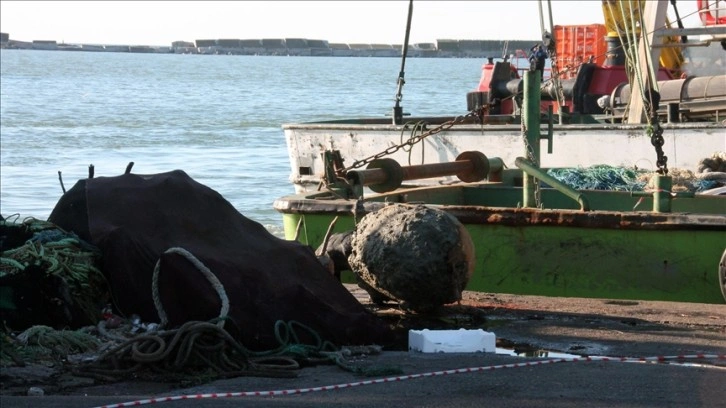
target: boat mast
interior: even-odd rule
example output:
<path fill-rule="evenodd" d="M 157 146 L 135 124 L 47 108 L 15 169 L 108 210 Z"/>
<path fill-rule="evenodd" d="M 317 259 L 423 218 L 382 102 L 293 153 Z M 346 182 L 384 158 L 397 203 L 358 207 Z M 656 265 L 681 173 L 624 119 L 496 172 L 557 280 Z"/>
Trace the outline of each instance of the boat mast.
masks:
<path fill-rule="evenodd" d="M 401 66 L 398 79 L 397 88 L 397 92 L 395 96 L 395 105 L 393 109 L 393 125 L 400 125 L 403 121 L 403 109 L 400 105 L 402 98 L 402 89 L 405 82 L 404 77 L 404 69 L 408 47 L 412 16 L 413 4 L 413 0 L 410 0 L 407 21 L 404 43 L 402 49 L 402 57 Z"/>

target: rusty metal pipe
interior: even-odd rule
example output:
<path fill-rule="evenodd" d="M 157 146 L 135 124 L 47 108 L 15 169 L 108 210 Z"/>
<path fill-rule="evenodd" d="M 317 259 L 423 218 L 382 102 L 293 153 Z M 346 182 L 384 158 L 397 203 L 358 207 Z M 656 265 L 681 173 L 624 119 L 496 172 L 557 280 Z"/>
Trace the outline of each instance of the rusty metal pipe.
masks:
<path fill-rule="evenodd" d="M 389 178 L 388 173 L 384 169 L 380 168 L 371 169 L 348 171 L 346 178 L 350 180 L 357 184 L 365 186 L 376 184 L 380 184 L 386 182 Z"/>
<path fill-rule="evenodd" d="M 474 167 L 473 163 L 469 160 L 458 160 L 453 162 L 437 163 L 433 164 L 415 165 L 402 167 L 403 175 L 403 180 L 408 180 L 423 179 L 444 176 L 454 175 L 462 173 L 468 173 L 472 171 Z"/>
<path fill-rule="evenodd" d="M 384 166 L 376 168 L 369 168 L 362 170 L 349 171 L 346 177 L 364 186 L 367 186 L 386 183 L 392 179 L 399 179 L 403 181 L 448 176 L 472 172 L 474 165 L 470 160 L 460 160 L 452 162 L 408 166 L 402 167 L 388 163 Z"/>
<path fill-rule="evenodd" d="M 485 155 L 479 152 L 464 152 L 458 156 L 456 160 L 452 162 L 417 165 L 402 167 L 394 159 L 380 159 L 373 162 L 364 170 L 353 170 L 346 173 L 346 178 L 354 184 L 368 186 L 374 191 L 379 192 L 392 191 L 399 187 L 403 181 L 455 175 L 461 180 L 467 182 L 481 181 L 487 177 L 490 172 L 496 173 L 501 171 L 503 164 L 500 158 L 494 158 L 490 161 Z"/>

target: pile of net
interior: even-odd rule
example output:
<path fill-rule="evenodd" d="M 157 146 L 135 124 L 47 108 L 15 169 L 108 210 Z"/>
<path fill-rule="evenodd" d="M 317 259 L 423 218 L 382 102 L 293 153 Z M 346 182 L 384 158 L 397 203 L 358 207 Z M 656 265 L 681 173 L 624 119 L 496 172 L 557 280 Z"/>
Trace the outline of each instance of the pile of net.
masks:
<path fill-rule="evenodd" d="M 655 172 L 632 168 L 620 167 L 605 165 L 598 165 L 590 167 L 564 168 L 550 169 L 546 173 L 576 190 L 644 191 L 654 187 L 651 180 Z M 673 191 L 705 192 L 726 185 L 726 152 L 719 152 L 708 158 L 701 160 L 696 173 L 690 170 L 671 168 L 668 174 L 673 178 Z"/>
<path fill-rule="evenodd" d="M 43 325 L 58 328 L 76 328 L 95 323 L 101 318 L 101 310 L 109 300 L 108 286 L 100 268 L 101 254 L 99 249 L 82 240 L 75 234 L 62 229 L 49 222 L 31 218 L 20 221 L 16 217 L 8 220 L 0 218 L 0 316 L 6 328 L 21 330 L 36 325 Z"/>
<path fill-rule="evenodd" d="M 602 190 L 625 191 L 642 191 L 648 183 L 640 178 L 647 173 L 646 172 L 628 168 L 608 166 L 609 165 L 599 165 L 586 168 L 565 168 L 551 169 L 546 173 L 569 186 L 579 190 Z"/>

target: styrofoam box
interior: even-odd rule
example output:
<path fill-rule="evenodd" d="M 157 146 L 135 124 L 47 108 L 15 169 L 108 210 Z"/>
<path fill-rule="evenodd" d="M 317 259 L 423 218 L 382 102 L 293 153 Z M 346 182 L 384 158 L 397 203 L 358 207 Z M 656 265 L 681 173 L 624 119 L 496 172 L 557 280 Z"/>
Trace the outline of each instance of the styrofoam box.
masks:
<path fill-rule="evenodd" d="M 433 330 L 425 329 L 423 330 L 409 330 L 409 351 L 416 351 L 426 353 L 435 353 L 439 352 L 448 353 L 485 352 L 496 352 L 496 347 L 495 334 L 481 329 L 471 330 L 462 329 L 454 330 Z"/>

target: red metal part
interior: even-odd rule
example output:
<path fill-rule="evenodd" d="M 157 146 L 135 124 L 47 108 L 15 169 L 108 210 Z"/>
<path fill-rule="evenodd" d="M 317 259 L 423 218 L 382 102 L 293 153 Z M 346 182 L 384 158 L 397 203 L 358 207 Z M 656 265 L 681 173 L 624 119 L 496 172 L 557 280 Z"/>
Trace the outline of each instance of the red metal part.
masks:
<path fill-rule="evenodd" d="M 494 69 L 494 63 L 490 61 L 482 66 L 482 73 L 477 91 L 490 93 L 488 94 L 490 95 L 494 94 L 491 88 Z M 501 109 L 500 114 L 510 114 L 514 111 L 514 107 L 512 99 L 507 99 L 500 102 Z M 516 67 L 510 65 L 511 71 L 510 78 L 519 78 L 519 76 Z"/>
<path fill-rule="evenodd" d="M 593 95 L 597 96 L 610 95 L 619 85 L 628 83 L 626 68 L 622 65 L 610 65 L 608 66 L 595 66 L 590 71 L 592 76 L 584 75 L 582 79 L 582 88 L 578 88 L 573 92 L 572 86 L 564 91 L 566 99 L 564 105 L 568 107 L 570 112 L 576 111 L 573 97 L 582 99 L 583 95 Z M 486 63 L 482 68 L 482 76 L 477 90 L 491 95 L 512 93 L 516 92 L 517 86 L 508 86 L 512 83 L 516 84 L 518 80 L 514 66 L 510 78 L 494 78 L 494 64 Z M 512 99 L 502 97 L 500 114 L 507 115 L 513 113 L 513 106 Z M 660 68 L 657 73 L 657 81 L 663 81 L 674 79 L 668 69 Z M 555 112 L 559 110 L 557 102 L 552 100 L 542 100 L 540 109 L 543 113 L 547 112 L 548 106 L 552 105 Z M 583 113 L 592 113 L 592 111 L 579 107 L 578 112 Z M 571 79 L 564 82 L 575 81 Z M 578 75 L 584 74 L 580 71 Z M 553 94 L 549 95 L 554 98 Z"/>
<path fill-rule="evenodd" d="M 697 0 L 697 6 L 701 20 L 705 26 L 726 25 L 726 7 L 719 7 L 719 2 L 718 0 L 713 3 L 716 6 L 712 8 L 709 0 Z M 716 13 L 714 16 L 714 10 Z"/>

